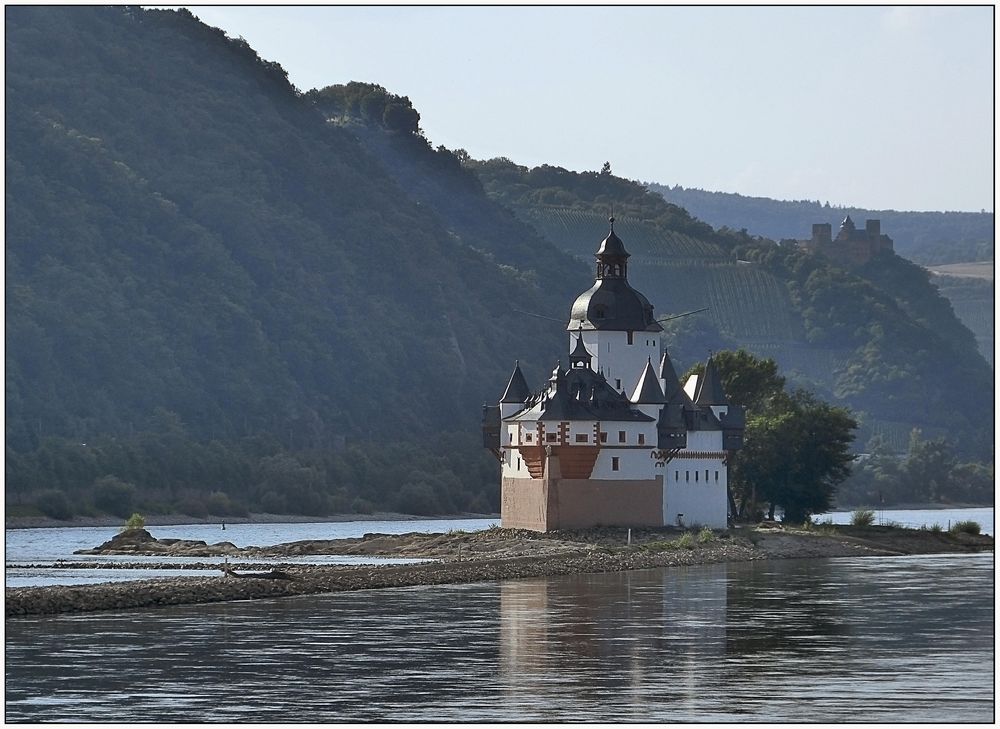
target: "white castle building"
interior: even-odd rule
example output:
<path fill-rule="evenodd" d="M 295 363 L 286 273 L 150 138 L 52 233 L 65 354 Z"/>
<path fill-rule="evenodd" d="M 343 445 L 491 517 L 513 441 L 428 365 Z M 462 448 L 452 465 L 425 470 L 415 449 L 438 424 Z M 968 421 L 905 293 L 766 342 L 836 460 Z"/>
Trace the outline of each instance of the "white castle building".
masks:
<path fill-rule="evenodd" d="M 501 523 L 504 527 L 545 531 L 596 526 L 655 526 L 672 525 L 728 527 L 728 454 L 742 446 L 745 417 L 741 407 L 729 405 L 711 356 L 702 376 L 692 376 L 682 388 L 668 354 L 660 351 L 660 326 L 647 299 L 627 283 L 628 252 L 614 231 L 611 217 L 611 230 L 597 252 L 597 277 L 594 285 L 574 301 L 569 322 L 569 368 L 557 364 L 545 386 L 533 393 L 517 363 L 498 405 L 484 407 L 484 443 L 502 464 Z"/>

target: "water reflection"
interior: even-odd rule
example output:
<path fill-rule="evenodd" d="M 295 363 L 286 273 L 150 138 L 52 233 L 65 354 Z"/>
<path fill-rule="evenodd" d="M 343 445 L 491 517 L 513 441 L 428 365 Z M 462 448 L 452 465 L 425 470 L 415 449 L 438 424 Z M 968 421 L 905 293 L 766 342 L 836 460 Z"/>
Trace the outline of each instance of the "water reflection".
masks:
<path fill-rule="evenodd" d="M 277 600 L 7 621 L 7 721 L 314 721 L 991 721 L 993 706 L 992 554 L 885 559 L 808 560 L 707 566 L 489 583 L 382 590 Z"/>

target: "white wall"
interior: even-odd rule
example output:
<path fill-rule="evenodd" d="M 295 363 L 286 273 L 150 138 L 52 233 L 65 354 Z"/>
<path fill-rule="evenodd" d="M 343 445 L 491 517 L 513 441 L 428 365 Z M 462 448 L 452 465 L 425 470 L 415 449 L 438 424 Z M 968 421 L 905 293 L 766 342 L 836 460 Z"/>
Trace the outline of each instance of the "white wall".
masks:
<path fill-rule="evenodd" d="M 658 366 L 660 355 L 659 332 L 633 331 L 632 345 L 627 344 L 627 331 L 611 331 L 583 330 L 584 344 L 593 357 L 591 365 L 594 371 L 602 371 L 611 386 L 620 391 L 624 389 L 630 396 L 636 386 L 648 359 L 652 362 L 654 367 Z M 577 333 L 572 331 L 569 338 L 570 352 L 575 345 Z"/>
<path fill-rule="evenodd" d="M 688 527 L 703 526 L 721 529 L 727 528 L 727 517 L 728 505 L 726 493 L 727 472 L 720 461 L 709 462 L 703 459 L 676 459 L 667 465 L 664 477 L 664 493 L 663 516 L 665 525 L 677 525 L 677 514 L 683 514 L 683 524 Z M 709 472 L 709 482 L 705 482 L 704 477 L 706 467 Z M 714 481 L 715 470 L 719 470 L 719 481 Z M 695 482 L 693 473 L 697 470 L 700 478 Z M 679 473 L 679 480 L 674 476 Z"/>
<path fill-rule="evenodd" d="M 591 477 L 597 479 L 619 480 L 624 479 L 648 479 L 654 477 L 653 466 L 654 461 L 650 456 L 650 452 L 656 445 L 656 436 L 655 423 L 615 422 L 601 422 L 601 431 L 607 433 L 607 440 L 601 444 L 602 448 L 595 464 Z M 621 431 L 625 431 L 625 442 L 621 444 L 619 435 Z M 644 444 L 639 448 L 639 434 L 644 435 Z M 618 458 L 618 470 L 614 470 L 614 458 Z"/>

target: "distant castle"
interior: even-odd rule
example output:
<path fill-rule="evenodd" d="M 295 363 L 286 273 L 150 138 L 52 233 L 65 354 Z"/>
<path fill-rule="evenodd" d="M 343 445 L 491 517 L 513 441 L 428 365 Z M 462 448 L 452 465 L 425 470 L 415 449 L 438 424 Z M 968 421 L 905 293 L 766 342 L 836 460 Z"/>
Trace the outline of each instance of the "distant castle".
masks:
<path fill-rule="evenodd" d="M 614 231 L 611 217 L 611 229 L 597 252 L 596 283 L 574 301 L 569 322 L 569 368 L 557 364 L 545 386 L 533 393 L 517 363 L 498 405 L 483 405 L 484 444 L 502 463 L 501 526 L 541 531 L 598 526 L 630 526 L 699 525 L 726 529 L 728 522 L 728 455 L 742 446 L 746 419 L 742 408 L 728 403 L 714 360 L 710 357 L 701 376 L 692 376 L 682 388 L 668 354 L 660 351 L 660 326 L 647 299 L 627 282 L 627 260 L 630 255 Z"/>
<path fill-rule="evenodd" d="M 842 223 L 836 238 L 832 238 L 831 224 L 827 223 L 812 224 L 812 239 L 793 241 L 797 245 L 806 250 L 821 253 L 836 263 L 847 266 L 863 265 L 881 251 L 893 251 L 893 240 L 880 232 L 880 221 L 875 219 L 867 219 L 864 231 L 857 229 L 850 216 L 847 216 Z"/>

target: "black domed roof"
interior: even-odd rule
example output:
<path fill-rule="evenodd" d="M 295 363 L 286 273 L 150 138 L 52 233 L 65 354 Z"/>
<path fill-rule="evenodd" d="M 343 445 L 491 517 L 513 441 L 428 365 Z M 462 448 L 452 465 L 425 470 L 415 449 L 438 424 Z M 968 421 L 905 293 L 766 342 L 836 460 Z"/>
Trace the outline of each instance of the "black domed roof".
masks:
<path fill-rule="evenodd" d="M 597 252 L 598 256 L 614 256 L 626 258 L 630 256 L 620 238 L 616 235 L 612 229 L 609 234 L 602 242 Z"/>
<path fill-rule="evenodd" d="M 643 295 L 631 287 L 625 279 L 599 279 L 592 288 L 580 295 L 573 304 L 568 330 L 575 330 L 579 328 L 594 330 L 631 331 L 662 331 L 662 327 L 654 318 L 652 305 Z"/>

